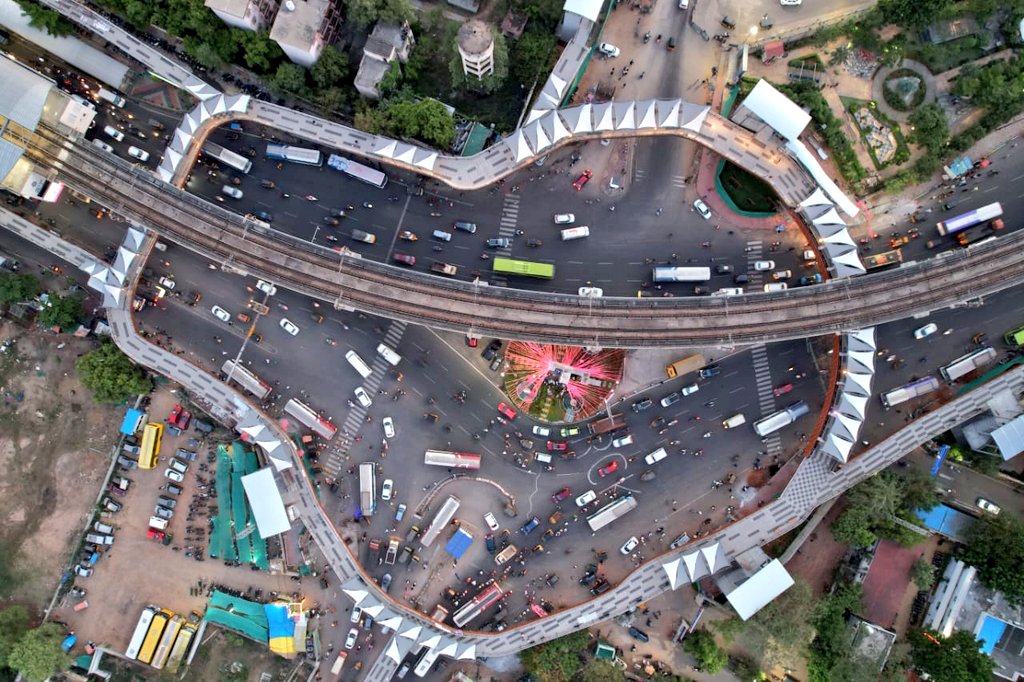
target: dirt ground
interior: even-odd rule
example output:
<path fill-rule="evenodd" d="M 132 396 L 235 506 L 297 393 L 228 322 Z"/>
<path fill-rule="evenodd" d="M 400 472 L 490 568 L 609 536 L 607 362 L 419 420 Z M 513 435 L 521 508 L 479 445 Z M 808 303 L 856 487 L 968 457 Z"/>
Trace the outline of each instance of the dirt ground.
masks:
<path fill-rule="evenodd" d="M 47 606 L 72 550 L 76 548 L 107 468 L 110 448 L 116 440 L 122 410 L 95 404 L 88 391 L 80 385 L 73 367 L 78 356 L 92 350 L 95 341 L 26 330 L 4 321 L 0 322 L 0 344 L 9 339 L 16 339 L 8 351 L 0 354 L 0 473 L 0 550 L 10 561 L 16 578 L 10 590 L 12 599 L 41 609 Z"/>

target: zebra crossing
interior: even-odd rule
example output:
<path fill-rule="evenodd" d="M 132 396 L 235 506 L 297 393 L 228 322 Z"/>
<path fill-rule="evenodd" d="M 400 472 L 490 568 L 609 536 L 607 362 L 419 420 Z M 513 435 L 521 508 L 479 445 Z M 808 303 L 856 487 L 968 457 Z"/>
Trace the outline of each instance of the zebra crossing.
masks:
<path fill-rule="evenodd" d="M 338 441 L 324 464 L 325 471 L 331 478 L 338 478 L 348 451 L 354 443 L 354 436 L 364 425 L 369 408 L 363 406 L 357 402 L 353 401 L 339 433 L 336 437 Z M 381 385 L 391 365 L 379 354 L 375 353 L 370 366 L 373 373 L 361 384 L 372 399 L 376 398 Z M 393 320 L 385 333 L 383 343 L 392 348 L 397 348 L 404 334 L 407 323 Z"/>
<path fill-rule="evenodd" d="M 499 237 L 514 240 L 518 224 L 518 216 L 520 208 L 520 195 L 509 193 L 504 195 L 498 233 Z M 490 284 L 496 286 L 507 286 L 507 277 L 499 274 L 492 274 L 489 280 Z M 496 256 L 511 257 L 511 247 L 494 249 Z"/>
<path fill-rule="evenodd" d="M 774 413 L 776 409 L 774 387 L 771 377 L 767 351 L 764 343 L 751 348 L 751 354 L 753 362 L 760 414 L 759 419 Z M 765 440 L 765 448 L 769 456 L 782 455 L 781 438 L 777 432 L 768 436 Z"/>
<path fill-rule="evenodd" d="M 677 175 L 672 175 L 670 181 L 671 185 L 676 188 L 681 189 L 686 188 L 685 176 Z"/>
<path fill-rule="evenodd" d="M 754 270 L 754 263 L 762 259 L 764 246 L 762 241 L 757 240 L 755 241 L 748 241 L 745 249 L 747 258 L 747 271 L 749 274 L 749 284 L 758 288 L 763 284 L 765 272 Z"/>

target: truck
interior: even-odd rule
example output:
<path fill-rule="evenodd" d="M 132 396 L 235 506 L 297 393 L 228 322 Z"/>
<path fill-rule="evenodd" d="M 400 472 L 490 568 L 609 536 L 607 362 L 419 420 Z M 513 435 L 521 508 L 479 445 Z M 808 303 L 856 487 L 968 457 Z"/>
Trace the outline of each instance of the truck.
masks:
<path fill-rule="evenodd" d="M 696 371 L 705 365 L 705 360 L 701 354 L 692 354 L 666 366 L 666 374 L 670 379 Z"/>
<path fill-rule="evenodd" d="M 441 274 L 452 276 L 456 275 L 457 271 L 457 267 L 450 264 L 439 262 L 435 262 L 431 267 L 431 271 Z"/>
<path fill-rule="evenodd" d="M 400 539 L 396 536 L 391 536 L 389 539 L 389 543 L 384 561 L 385 565 L 394 565 L 398 552 L 400 544 Z"/>
<path fill-rule="evenodd" d="M 901 263 L 903 259 L 901 249 L 897 248 L 889 251 L 864 257 L 865 266 L 867 270 L 873 270 Z"/>
<path fill-rule="evenodd" d="M 421 531 L 421 529 L 416 525 L 412 525 L 407 533 L 405 540 L 406 543 L 410 543 L 418 537 Z"/>
<path fill-rule="evenodd" d="M 125 98 L 105 88 L 101 88 L 97 94 L 99 98 L 117 107 L 122 108 L 125 106 L 126 102 Z"/>
<path fill-rule="evenodd" d="M 611 416 L 589 423 L 588 426 L 589 432 L 593 435 L 597 435 L 609 432 L 627 426 L 622 415 L 613 413 Z"/>

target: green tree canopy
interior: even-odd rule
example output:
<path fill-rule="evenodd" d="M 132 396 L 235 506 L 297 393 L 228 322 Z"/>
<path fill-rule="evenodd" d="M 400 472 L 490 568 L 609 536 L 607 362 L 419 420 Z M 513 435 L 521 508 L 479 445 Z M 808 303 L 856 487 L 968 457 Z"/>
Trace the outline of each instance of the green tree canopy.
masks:
<path fill-rule="evenodd" d="M 840 679 L 849 680 L 858 679 L 859 671 L 866 669 L 861 660 L 855 659 L 849 645 L 849 636 L 846 618 L 848 613 L 857 611 L 861 605 L 863 591 L 860 585 L 843 584 L 833 593 L 820 600 L 815 608 L 813 622 L 816 633 L 809 647 L 808 668 L 811 682 L 833 682 Z M 877 676 L 877 666 L 874 671 Z"/>
<path fill-rule="evenodd" d="M 935 581 L 935 567 L 929 562 L 923 559 L 919 559 L 912 564 L 911 571 L 911 577 L 916 586 L 921 590 L 927 590 L 931 588 Z"/>
<path fill-rule="evenodd" d="M 47 327 L 58 327 L 64 330 L 68 329 L 77 324 L 83 319 L 84 315 L 81 297 L 74 295 L 65 296 L 53 294 L 49 296 L 47 302 L 43 304 L 38 316 L 38 322 Z"/>
<path fill-rule="evenodd" d="M 541 682 L 568 682 L 579 669 L 582 655 L 590 644 L 589 634 L 584 629 L 551 641 L 524 650 L 519 653 L 520 660 L 527 672 L 531 673 Z"/>
<path fill-rule="evenodd" d="M 881 536 L 907 546 L 921 542 L 924 538 L 894 521 L 894 517 L 916 523 L 912 511 L 918 508 L 931 508 L 937 501 L 937 496 L 931 488 L 931 482 L 915 471 L 902 476 L 891 470 L 884 470 L 858 484 L 848 493 L 849 507 L 832 526 L 833 533 L 838 541 L 863 548 L 870 545 Z"/>
<path fill-rule="evenodd" d="M 957 629 L 949 638 L 943 638 L 932 630 L 913 630 L 907 635 L 911 646 L 911 657 L 916 668 L 930 675 L 932 679 L 944 682 L 988 682 L 991 678 L 995 663 L 990 657 L 979 650 L 979 643 L 971 632 Z"/>
<path fill-rule="evenodd" d="M 1024 523 L 1006 513 L 996 516 L 988 515 L 970 525 L 966 532 L 965 543 L 959 557 L 969 565 L 976 567 L 980 580 L 987 586 L 1002 593 L 1010 600 L 1016 603 L 1024 602 L 1024 572 L 1020 568 L 1024 559 Z"/>
<path fill-rule="evenodd" d="M 29 300 L 38 295 L 40 287 L 38 279 L 34 276 L 25 274 L 4 273 L 0 275 L 0 307 Z"/>
<path fill-rule="evenodd" d="M 26 609 L 21 606 L 11 606 L 0 612 L 0 668 L 10 667 L 8 663 L 9 655 L 16 645 L 28 631 L 29 615 Z"/>
<path fill-rule="evenodd" d="M 29 631 L 12 647 L 8 657 L 8 666 L 19 672 L 31 682 L 42 682 L 57 672 L 64 670 L 71 663 L 71 658 L 62 651 L 60 645 L 65 633 L 62 627 L 52 623 L 46 623 L 37 628 Z"/>
<path fill-rule="evenodd" d="M 269 72 L 272 63 L 280 60 L 282 52 L 279 46 L 269 38 L 269 33 L 261 31 L 241 31 L 235 35 L 245 63 L 249 68 L 261 73 Z"/>
<path fill-rule="evenodd" d="M 626 682 L 626 677 L 622 670 L 606 661 L 590 658 L 585 665 L 575 672 L 571 678 L 571 682 Z"/>
<path fill-rule="evenodd" d="M 945 114 L 937 104 L 933 102 L 920 107 L 907 118 L 914 129 L 910 140 L 927 148 L 937 154 L 945 145 L 950 133 L 948 123 Z"/>
<path fill-rule="evenodd" d="M 333 46 L 327 46 L 322 52 L 316 63 L 310 69 L 310 76 L 319 89 L 323 90 L 336 85 L 348 76 L 350 69 L 348 58 Z"/>
<path fill-rule="evenodd" d="M 402 99 L 388 102 L 385 109 L 385 126 L 393 135 L 400 136 L 414 137 L 434 146 L 444 149 L 450 145 L 455 135 L 454 119 L 441 102 L 433 99 L 424 99 L 416 100 Z"/>
<path fill-rule="evenodd" d="M 415 17 L 415 13 L 409 0 L 383 0 L 378 15 L 378 20 L 384 22 L 400 24 L 406 21 L 412 21 Z"/>
<path fill-rule="evenodd" d="M 950 6 L 952 0 L 880 0 L 878 6 L 887 21 L 909 28 L 919 28 L 938 18 L 942 12 Z"/>
<path fill-rule="evenodd" d="M 346 0 L 345 5 L 347 23 L 360 30 L 366 29 L 379 18 L 383 5 L 383 0 Z"/>
<path fill-rule="evenodd" d="M 684 650 L 694 656 L 700 669 L 709 674 L 716 674 L 724 668 L 728 662 L 728 658 L 725 652 L 717 646 L 713 635 L 707 630 L 702 628 L 689 633 L 683 641 Z"/>
<path fill-rule="evenodd" d="M 55 10 L 43 6 L 31 0 L 15 0 L 25 15 L 29 17 L 29 25 L 35 28 L 43 30 L 53 36 L 66 36 L 72 34 L 75 28 L 72 23 Z"/>
<path fill-rule="evenodd" d="M 834 523 L 831 528 L 833 535 L 838 542 L 855 547 L 869 547 L 878 539 L 874 532 L 867 511 L 857 507 L 846 510 Z"/>
<path fill-rule="evenodd" d="M 815 598 L 806 582 L 796 578 L 794 585 L 779 597 L 768 604 L 746 622 L 745 632 L 754 641 L 750 651 L 760 653 L 762 665 L 767 668 L 776 665 L 785 665 L 794 666 L 802 657 L 806 647 L 814 635 L 814 630 L 812 622 L 814 616 Z"/>
<path fill-rule="evenodd" d="M 152 390 L 152 382 L 143 368 L 137 365 L 119 350 L 114 343 L 108 341 L 79 359 L 76 366 L 83 384 L 94 393 L 94 398 L 100 402 L 120 403 L 135 395 L 145 394 Z"/>
<path fill-rule="evenodd" d="M 288 62 L 279 65 L 272 79 L 274 86 L 279 89 L 298 94 L 304 94 L 306 87 L 305 81 L 306 75 L 306 69 L 300 65 Z"/>
<path fill-rule="evenodd" d="M 515 44 L 512 53 L 511 76 L 520 84 L 528 87 L 533 81 L 547 72 L 554 54 L 556 43 L 556 39 L 553 33 L 546 33 L 540 34 L 528 29 Z"/>

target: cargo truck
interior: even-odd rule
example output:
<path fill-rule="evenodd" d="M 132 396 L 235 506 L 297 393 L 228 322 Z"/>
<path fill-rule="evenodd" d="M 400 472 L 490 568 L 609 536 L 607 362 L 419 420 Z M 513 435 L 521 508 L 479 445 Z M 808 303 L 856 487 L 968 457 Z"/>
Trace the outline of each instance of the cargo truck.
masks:
<path fill-rule="evenodd" d="M 690 373 L 698 370 L 705 366 L 705 361 L 702 355 L 698 354 L 693 354 L 666 366 L 666 374 L 670 379 Z"/>
<path fill-rule="evenodd" d="M 431 267 L 432 272 L 453 276 L 457 274 L 457 267 L 446 263 L 439 262 L 435 262 Z"/>
<path fill-rule="evenodd" d="M 400 544 L 400 539 L 396 536 L 390 536 L 389 543 L 384 561 L 385 565 L 394 565 L 398 552 Z"/>
<path fill-rule="evenodd" d="M 618 429 L 627 425 L 622 415 L 613 413 L 611 416 L 589 423 L 588 426 L 589 432 L 593 435 L 597 435 Z"/>

